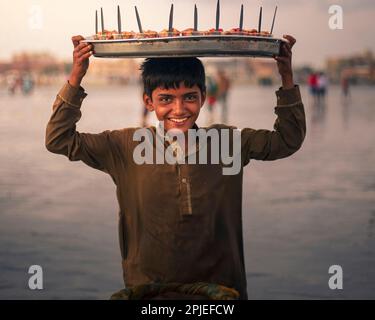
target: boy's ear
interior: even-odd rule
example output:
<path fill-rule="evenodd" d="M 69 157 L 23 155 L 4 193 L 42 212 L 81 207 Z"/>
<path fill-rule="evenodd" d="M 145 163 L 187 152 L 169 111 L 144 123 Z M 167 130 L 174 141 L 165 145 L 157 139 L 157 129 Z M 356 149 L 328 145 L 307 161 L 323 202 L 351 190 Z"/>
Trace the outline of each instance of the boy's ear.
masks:
<path fill-rule="evenodd" d="M 201 106 L 202 108 L 204 104 L 206 99 L 206 92 L 202 94 L 202 97 Z"/>
<path fill-rule="evenodd" d="M 154 107 L 153 105 L 152 98 L 145 93 L 143 95 L 143 99 L 145 107 L 151 112 L 154 111 Z"/>

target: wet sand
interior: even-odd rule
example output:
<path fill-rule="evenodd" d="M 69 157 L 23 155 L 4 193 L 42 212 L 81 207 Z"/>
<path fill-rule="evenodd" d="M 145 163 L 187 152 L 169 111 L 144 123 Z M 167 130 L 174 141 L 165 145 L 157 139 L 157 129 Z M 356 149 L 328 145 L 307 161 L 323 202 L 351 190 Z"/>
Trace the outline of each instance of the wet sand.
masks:
<path fill-rule="evenodd" d="M 245 252 L 249 299 L 296 299 L 375 298 L 375 94 L 372 87 L 353 88 L 351 101 L 342 102 L 339 88 L 331 87 L 324 107 L 311 104 L 306 88 L 302 88 L 307 117 L 307 137 L 301 150 L 289 158 L 270 162 L 253 161 L 245 168 L 244 181 L 243 216 Z M 59 88 L 39 88 L 29 98 L 18 95 L 12 98 L 0 89 L 0 299 L 106 299 L 123 286 L 117 229 L 118 209 L 113 182 L 110 177 L 79 162 L 69 162 L 67 158 L 49 153 L 44 146 L 45 127 L 51 113 L 52 103 Z M 140 90 L 134 87 L 87 87 L 88 96 L 82 108 L 83 116 L 77 127 L 80 132 L 93 132 L 139 125 L 141 115 Z M 273 111 L 275 103 L 274 88 L 234 87 L 229 98 L 229 123 L 241 128 L 246 127 L 272 129 L 275 118 Z M 44 273 L 44 291 L 31 291 L 28 287 L 28 267 L 34 264 L 42 265 Z M 328 267 L 336 264 L 343 266 L 344 290 L 330 290 L 328 286 Z M 198 124 L 205 125 L 206 113 L 204 109 Z"/>

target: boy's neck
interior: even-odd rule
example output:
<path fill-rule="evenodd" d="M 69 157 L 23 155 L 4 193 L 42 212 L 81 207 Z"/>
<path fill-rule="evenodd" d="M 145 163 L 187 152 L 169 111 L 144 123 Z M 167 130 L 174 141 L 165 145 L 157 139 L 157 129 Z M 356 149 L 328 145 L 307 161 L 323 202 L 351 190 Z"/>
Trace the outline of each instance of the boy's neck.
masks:
<path fill-rule="evenodd" d="M 168 132 L 165 128 L 163 124 L 163 122 L 159 122 L 158 128 L 159 132 L 163 137 L 164 138 L 166 138 L 168 134 Z M 187 154 L 189 146 L 188 131 L 187 131 L 185 132 L 184 133 L 185 153 L 186 154 Z M 194 130 L 198 130 L 199 128 L 197 124 L 195 122 L 192 127 L 187 130 L 193 129 Z M 179 141 L 178 138 L 177 141 Z"/>

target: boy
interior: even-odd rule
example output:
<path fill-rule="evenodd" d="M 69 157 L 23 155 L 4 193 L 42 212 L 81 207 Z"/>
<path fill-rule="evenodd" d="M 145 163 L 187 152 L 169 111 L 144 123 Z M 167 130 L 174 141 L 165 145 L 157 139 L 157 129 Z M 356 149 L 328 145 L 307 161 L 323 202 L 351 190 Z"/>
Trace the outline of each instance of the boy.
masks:
<path fill-rule="evenodd" d="M 281 56 L 275 57 L 282 80 L 282 87 L 277 92 L 276 120 L 273 131 L 245 128 L 240 131 L 241 163 L 240 173 L 225 176 L 222 170 L 223 164 L 157 163 L 136 164 L 134 153 L 142 142 L 136 138 L 138 128 L 128 128 L 93 134 L 77 132 L 75 126 L 81 116 L 80 106 L 86 94 L 80 84 L 88 68 L 92 47 L 80 42 L 81 36 L 72 37 L 74 46 L 73 67 L 69 80 L 60 91 L 53 106 L 53 113 L 46 129 L 46 146 L 49 151 L 67 156 L 72 161 L 80 160 L 92 167 L 110 174 L 117 187 L 117 196 L 120 208 L 119 219 L 119 232 L 124 281 L 128 288 L 134 288 L 133 295 L 143 285 L 156 284 L 146 289 L 154 290 L 156 285 L 168 285 L 183 296 L 183 289 L 175 284 L 196 284 L 195 288 L 214 288 L 209 284 L 217 284 L 222 297 L 230 295 L 234 298 L 247 299 L 246 273 L 244 264 L 242 230 L 242 182 L 243 168 L 251 159 L 264 160 L 274 160 L 289 156 L 301 147 L 306 132 L 305 115 L 298 86 L 294 85 L 291 63 L 291 49 L 296 41 L 292 36 L 284 36 L 288 41 L 282 47 Z M 146 59 L 141 68 L 144 87 L 143 100 L 149 111 L 155 111 L 160 124 L 156 128 L 152 126 L 145 129 L 149 134 L 153 155 L 159 152 L 157 141 L 163 141 L 162 149 L 172 146 L 174 151 L 182 153 L 182 158 L 201 152 L 201 148 L 189 149 L 188 130 L 197 129 L 196 121 L 206 98 L 205 75 L 203 66 L 197 58 L 174 58 L 170 59 Z M 169 132 L 182 132 L 188 142 L 182 149 L 170 137 Z M 212 129 L 218 132 L 228 129 L 233 132 L 236 128 L 223 125 L 214 125 L 209 128 L 199 128 L 205 131 Z M 211 149 L 216 147 L 208 141 L 205 147 Z M 203 292 L 190 287 L 190 291 Z"/>

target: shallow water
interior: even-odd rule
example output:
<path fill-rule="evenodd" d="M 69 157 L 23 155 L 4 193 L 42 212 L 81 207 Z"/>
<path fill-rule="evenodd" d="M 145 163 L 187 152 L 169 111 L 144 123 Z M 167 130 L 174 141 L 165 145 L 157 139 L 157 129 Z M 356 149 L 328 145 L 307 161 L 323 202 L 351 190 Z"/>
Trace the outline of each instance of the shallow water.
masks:
<path fill-rule="evenodd" d="M 372 87 L 353 88 L 350 101 L 342 101 L 339 88 L 331 87 L 324 107 L 314 106 L 305 88 L 301 88 L 307 115 L 307 136 L 302 149 L 289 158 L 271 162 L 251 161 L 244 174 L 243 223 L 249 299 L 276 299 L 375 298 L 375 94 Z M 4 91 L 0 92 L 0 299 L 106 299 L 123 286 L 120 256 L 117 234 L 117 205 L 114 186 L 110 177 L 79 162 L 69 162 L 65 157 L 49 153 L 44 146 L 45 127 L 51 112 L 51 106 L 58 88 L 39 88 L 29 97 L 18 95 L 10 98 Z M 139 88 L 134 87 L 87 87 L 88 96 L 82 108 L 83 115 L 78 127 L 79 131 L 92 132 L 138 125 L 141 113 Z M 245 87 L 233 87 L 229 98 L 230 112 L 230 124 L 245 127 L 272 129 L 275 118 L 273 108 L 275 103 L 274 88 Z M 44 274 L 44 290 L 32 291 L 28 288 L 28 267 L 35 264 L 42 265 Z M 328 286 L 328 267 L 338 264 L 343 268 L 343 290 L 330 290 Z M 207 114 L 203 109 L 198 125 L 205 125 Z M 216 122 L 220 121 L 217 111 Z"/>

